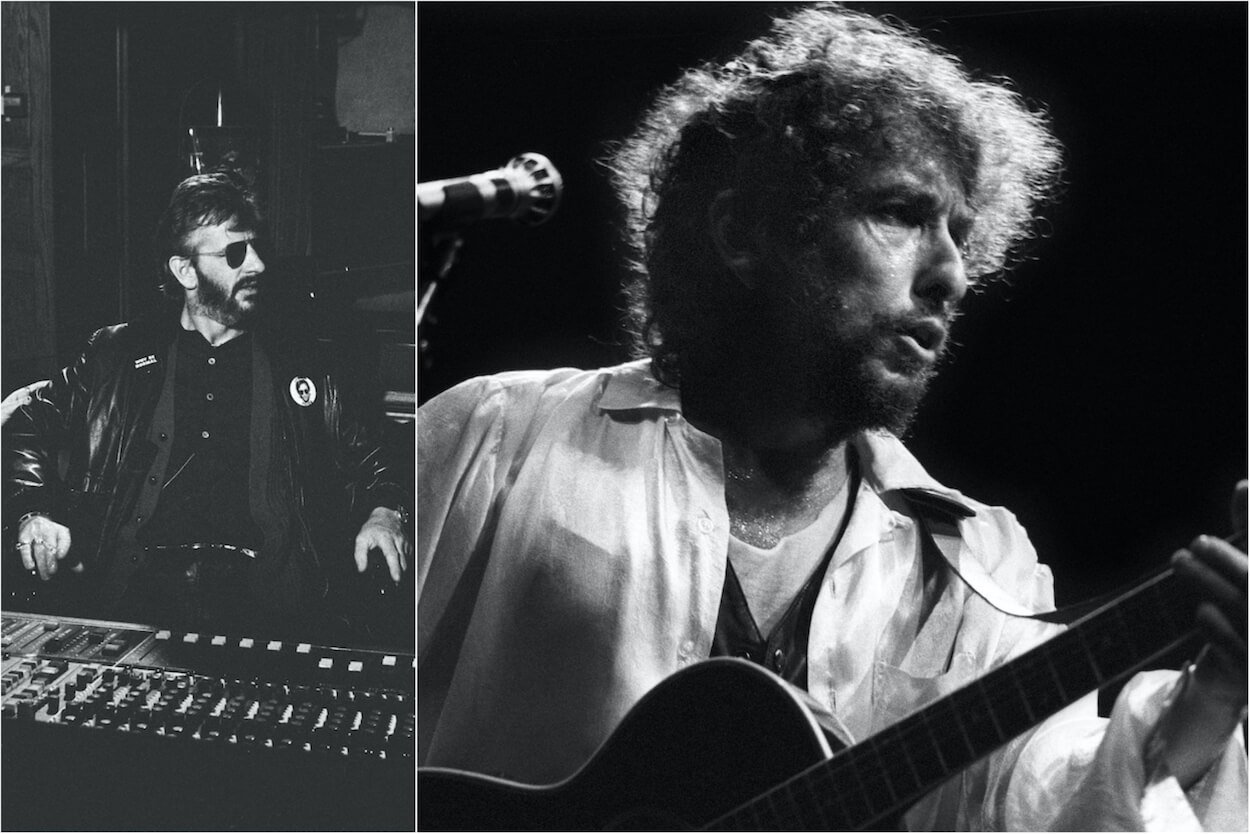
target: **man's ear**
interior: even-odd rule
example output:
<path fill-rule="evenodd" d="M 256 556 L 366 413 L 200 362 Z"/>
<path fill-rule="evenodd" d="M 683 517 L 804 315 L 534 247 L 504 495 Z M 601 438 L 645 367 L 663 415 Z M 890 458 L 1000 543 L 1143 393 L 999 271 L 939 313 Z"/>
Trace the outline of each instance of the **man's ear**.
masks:
<path fill-rule="evenodd" d="M 716 250 L 723 262 L 747 288 L 755 288 L 757 281 L 758 267 L 762 253 L 760 235 L 757 228 L 746 226 L 737 211 L 734 190 L 725 188 L 717 194 L 708 210 L 708 220 L 709 232 Z"/>
<path fill-rule="evenodd" d="M 172 255 L 167 262 L 167 268 L 177 281 L 187 290 L 195 289 L 198 285 L 198 277 L 190 258 L 180 255 Z"/>

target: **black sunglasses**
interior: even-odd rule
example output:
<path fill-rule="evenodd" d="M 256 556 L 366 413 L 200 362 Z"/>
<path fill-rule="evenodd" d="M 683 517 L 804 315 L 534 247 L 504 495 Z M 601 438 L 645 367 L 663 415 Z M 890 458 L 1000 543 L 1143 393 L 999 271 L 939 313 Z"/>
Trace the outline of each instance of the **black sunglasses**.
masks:
<path fill-rule="evenodd" d="M 230 269 L 236 269 L 242 265 L 246 258 L 249 243 L 257 253 L 259 258 L 262 244 L 258 238 L 251 238 L 230 243 L 224 249 L 212 252 L 206 252 L 196 251 L 191 254 L 202 256 L 224 257 Z"/>

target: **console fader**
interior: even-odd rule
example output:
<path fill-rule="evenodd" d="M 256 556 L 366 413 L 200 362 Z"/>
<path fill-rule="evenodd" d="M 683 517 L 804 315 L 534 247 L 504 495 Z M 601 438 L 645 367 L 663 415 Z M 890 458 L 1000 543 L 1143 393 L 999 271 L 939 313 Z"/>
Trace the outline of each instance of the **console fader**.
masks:
<path fill-rule="evenodd" d="M 381 650 L 327 646 L 248 635 L 180 632 L 134 624 L 7 612 L 3 613 L 3 658 L 0 671 L 5 787 L 3 827 L 10 830 L 45 821 L 57 809 L 15 802 L 14 784 L 27 793 L 46 794 L 45 776 L 66 785 L 66 771 L 80 771 L 80 784 L 59 793 L 58 807 L 83 796 L 95 818 L 90 827 L 177 827 L 169 817 L 176 814 L 189 828 L 241 827 L 345 829 L 410 828 L 415 767 L 415 662 L 414 655 Z M 150 783 L 145 801 L 129 809 L 110 789 L 83 791 L 82 778 L 100 789 L 100 771 L 115 773 L 110 785 Z"/>

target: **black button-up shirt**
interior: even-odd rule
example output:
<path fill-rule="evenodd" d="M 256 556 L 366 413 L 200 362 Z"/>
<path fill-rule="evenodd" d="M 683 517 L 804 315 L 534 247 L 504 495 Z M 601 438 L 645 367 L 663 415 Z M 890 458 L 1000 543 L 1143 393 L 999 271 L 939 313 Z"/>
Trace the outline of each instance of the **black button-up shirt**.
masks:
<path fill-rule="evenodd" d="M 143 528 L 139 539 L 147 544 L 227 543 L 258 549 L 264 538 L 251 517 L 249 481 L 252 386 L 252 337 L 247 333 L 214 348 L 196 331 L 183 331 L 179 336 L 175 382 L 173 447 L 163 489 L 152 520 Z"/>

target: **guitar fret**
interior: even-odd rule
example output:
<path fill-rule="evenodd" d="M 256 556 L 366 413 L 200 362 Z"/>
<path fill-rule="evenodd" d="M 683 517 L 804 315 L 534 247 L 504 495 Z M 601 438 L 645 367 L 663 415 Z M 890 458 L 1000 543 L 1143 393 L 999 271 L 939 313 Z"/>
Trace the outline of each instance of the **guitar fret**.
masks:
<path fill-rule="evenodd" d="M 1020 697 L 1020 702 L 1023 706 L 1028 717 L 1030 725 L 1036 723 L 1038 719 L 1029 701 L 1029 697 L 1020 680 L 1018 675 L 1013 671 L 1008 675 L 1014 684 Z"/>
<path fill-rule="evenodd" d="M 804 803 L 795 794 L 793 788 L 794 784 L 794 780 L 788 780 L 780 786 L 783 792 L 786 803 L 787 814 L 784 815 L 786 821 L 793 821 L 801 819 L 801 814 L 799 814 L 797 809 L 804 808 Z M 785 826 L 785 828 L 790 828 L 794 826 Z"/>
<path fill-rule="evenodd" d="M 776 824 L 779 820 L 780 816 L 775 803 L 777 793 L 774 789 L 763 796 L 768 814 L 766 822 L 769 828 L 778 828 Z"/>
<path fill-rule="evenodd" d="M 1125 653 L 1136 657 L 1141 653 L 1138 646 L 1134 640 L 1134 636 L 1137 628 L 1148 625 L 1145 621 L 1134 623 L 1125 620 L 1125 614 L 1123 606 L 1116 606 L 1107 613 L 1115 619 L 1117 625 L 1116 634 L 1120 635 L 1119 646 L 1115 647 L 1123 653 L 1125 645 L 1129 649 Z M 1104 631 L 1105 634 L 1110 632 Z"/>
<path fill-rule="evenodd" d="M 1085 655 L 1089 662 L 1088 667 L 1093 670 L 1099 687 L 1103 685 L 1108 679 L 1105 674 L 1086 638 L 1085 629 L 1072 629 L 1068 633 L 1072 635 L 1076 641 L 1081 647 Z"/>
<path fill-rule="evenodd" d="M 895 805 L 916 794 L 924 785 L 924 780 L 917 771 L 911 756 L 907 752 L 909 745 L 901 724 L 895 724 L 888 728 L 879 736 L 880 742 L 874 745 L 876 758 Z M 886 756 L 884 750 L 902 751 L 893 756 Z"/>
<path fill-rule="evenodd" d="M 859 786 L 859 795 L 863 798 L 867 811 L 866 817 L 875 817 L 879 810 L 874 806 L 875 793 L 871 790 L 871 786 L 864 781 L 865 771 L 869 770 L 865 761 L 873 752 L 873 745 L 866 741 L 856 747 L 856 752 L 851 758 L 855 759 L 851 768 L 855 780 Z"/>
<path fill-rule="evenodd" d="M 997 712 L 997 705 L 988 696 L 984 677 L 978 677 L 974 682 L 983 713 L 989 716 L 995 732 L 995 739 L 1000 742 L 1007 740 L 998 719 Z"/>
<path fill-rule="evenodd" d="M 910 764 L 923 785 L 932 785 L 950 774 L 940 748 L 940 743 L 929 722 L 927 712 L 922 711 L 898 724 L 900 738 L 909 740 L 905 746 L 913 750 Z"/>
<path fill-rule="evenodd" d="M 765 810 L 761 804 L 757 802 L 752 805 L 752 816 L 755 830 L 760 830 L 764 828 L 767 822 L 767 819 L 762 812 Z"/>
<path fill-rule="evenodd" d="M 796 800 L 795 805 L 796 809 L 813 809 L 819 818 L 819 827 L 823 830 L 829 830 L 833 827 L 826 812 L 826 804 L 823 800 L 824 796 L 814 789 L 810 778 L 805 774 L 801 774 L 797 780 L 791 780 L 789 784 L 797 782 L 803 787 L 807 797 L 800 801 Z"/>
<path fill-rule="evenodd" d="M 846 828 L 854 825 L 856 821 L 864 819 L 871 810 L 866 804 L 861 787 L 858 791 L 853 783 L 854 775 L 854 757 L 850 752 L 856 748 L 850 748 L 837 756 L 829 762 L 829 769 L 826 775 L 829 785 L 836 786 L 838 790 L 829 790 L 829 796 L 837 800 L 836 810 L 840 812 L 841 823 L 833 828 Z"/>
<path fill-rule="evenodd" d="M 975 759 L 980 751 L 992 749 L 1007 740 L 1003 735 L 997 716 L 997 704 L 987 699 L 982 684 L 952 696 L 953 711 L 962 728 L 965 740 L 968 744 L 971 758 Z"/>
<path fill-rule="evenodd" d="M 977 751 L 975 746 L 970 738 L 961 716 L 962 710 L 958 708 L 954 699 L 948 699 L 940 703 L 946 704 L 951 718 L 951 722 L 959 731 L 958 738 L 963 741 L 969 758 L 975 758 Z"/>
<path fill-rule="evenodd" d="M 1047 654 L 1045 665 L 1058 692 L 1065 703 L 1070 703 L 1073 699 L 1069 697 L 1068 692 L 1059 676 L 1057 668 L 1051 658 Z"/>
<path fill-rule="evenodd" d="M 716 828 L 720 830 L 736 831 L 753 830 L 761 830 L 762 826 L 758 814 L 756 802 L 748 802 L 720 818 L 716 823 Z"/>
<path fill-rule="evenodd" d="M 794 792 L 794 780 L 790 779 L 781 784 L 781 788 L 784 792 L 784 809 L 778 815 L 778 819 L 784 823 L 780 828 L 787 829 L 795 829 L 802 825 L 809 825 L 804 822 L 804 815 L 807 808 L 805 799 L 798 798 Z"/>
<path fill-rule="evenodd" d="M 743 817 L 752 813 L 749 805 L 741 809 L 736 809 L 715 822 L 715 829 L 725 831 L 737 831 L 748 830 L 748 826 L 743 823 Z"/>
<path fill-rule="evenodd" d="M 1029 694 L 1030 701 L 1035 705 L 1036 719 L 1039 721 L 1058 711 L 1071 702 L 1058 678 L 1054 661 L 1054 649 L 1048 644 L 1043 644 L 1036 655 L 1038 662 L 1025 669 L 1019 680 Z"/>
<path fill-rule="evenodd" d="M 865 741 L 877 762 L 877 772 L 881 774 L 881 780 L 884 784 L 890 795 L 892 805 L 896 804 L 899 800 L 899 795 L 890 777 L 890 766 L 886 759 L 882 756 L 880 747 L 873 737 Z"/>
<path fill-rule="evenodd" d="M 831 789 L 826 784 L 823 790 L 816 795 L 828 830 L 842 830 L 850 828 L 855 824 L 855 818 L 844 801 L 847 792 Z M 830 768 L 830 774 L 836 773 L 836 769 Z"/>
<path fill-rule="evenodd" d="M 916 792 L 923 788 L 925 784 L 924 780 L 916 769 L 911 756 L 905 753 L 907 746 L 901 743 L 894 745 L 905 752 L 899 757 L 905 761 L 914 779 L 914 787 L 909 789 L 909 793 Z M 890 728 L 893 738 L 899 742 L 903 742 L 906 738 L 897 724 Z"/>
<path fill-rule="evenodd" d="M 933 742 L 933 748 L 935 752 L 943 770 L 949 773 L 950 769 L 947 764 L 945 755 L 943 754 L 942 747 L 940 740 L 933 730 L 932 725 L 926 717 L 925 726 L 930 738 Z"/>
<path fill-rule="evenodd" d="M 1065 700 L 1072 701 L 1081 696 L 1100 687 L 1105 681 L 1093 660 L 1080 632 L 1074 630 L 1060 634 L 1054 641 L 1054 647 L 1047 649 L 1046 654 L 1049 668 Z M 1083 651 L 1074 651 L 1073 643 L 1081 645 Z M 1065 677 L 1068 681 L 1068 686 L 1062 685 Z M 1064 669 L 1064 676 L 1059 675 L 1059 669 Z"/>
<path fill-rule="evenodd" d="M 767 824 L 767 819 L 761 798 L 756 798 L 717 821 L 716 829 L 746 831 L 753 830 L 763 830 Z"/>

